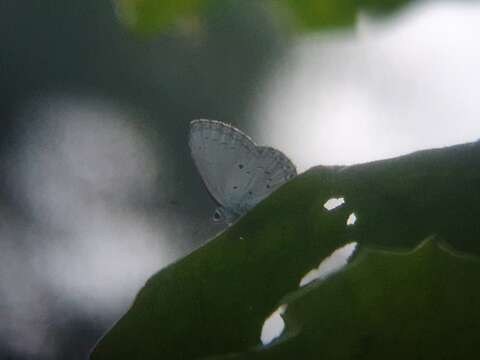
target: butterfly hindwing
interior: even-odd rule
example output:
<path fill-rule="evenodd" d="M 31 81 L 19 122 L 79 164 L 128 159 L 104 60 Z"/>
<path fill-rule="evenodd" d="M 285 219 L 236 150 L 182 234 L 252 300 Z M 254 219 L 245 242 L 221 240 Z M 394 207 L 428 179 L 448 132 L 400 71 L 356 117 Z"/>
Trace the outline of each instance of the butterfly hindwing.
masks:
<path fill-rule="evenodd" d="M 258 203 L 265 198 L 282 185 L 296 175 L 296 169 L 292 162 L 281 152 L 270 147 L 257 147 L 258 155 L 255 162 L 255 175 L 247 192 L 246 193 L 242 202 L 247 210 L 254 207 Z"/>

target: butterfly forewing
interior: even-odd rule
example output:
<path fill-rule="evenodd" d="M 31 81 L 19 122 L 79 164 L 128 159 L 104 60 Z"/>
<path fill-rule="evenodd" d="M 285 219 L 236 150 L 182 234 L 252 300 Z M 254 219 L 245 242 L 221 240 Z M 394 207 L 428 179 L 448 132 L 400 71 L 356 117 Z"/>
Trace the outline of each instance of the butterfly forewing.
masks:
<path fill-rule="evenodd" d="M 190 138 L 190 146 L 193 159 L 209 191 L 216 200 L 223 206 L 234 210 L 234 205 L 238 202 L 237 195 L 243 193 L 249 181 L 249 176 L 245 170 L 248 164 L 255 158 L 256 146 L 249 137 L 233 127 L 217 121 L 209 120 L 195 120 L 191 123 Z"/>

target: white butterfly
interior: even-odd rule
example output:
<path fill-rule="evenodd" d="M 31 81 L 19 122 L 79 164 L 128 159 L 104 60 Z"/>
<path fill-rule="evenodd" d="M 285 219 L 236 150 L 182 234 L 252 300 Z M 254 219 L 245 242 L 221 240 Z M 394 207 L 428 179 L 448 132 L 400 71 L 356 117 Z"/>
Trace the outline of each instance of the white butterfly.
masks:
<path fill-rule="evenodd" d="M 283 153 L 270 147 L 257 146 L 249 137 L 237 128 L 219 121 L 199 119 L 191 121 L 189 144 L 193 160 L 209 192 L 220 205 L 216 210 L 213 217 L 214 222 L 224 221 L 230 223 L 240 216 L 244 214 L 279 187 L 297 174 L 295 166 Z"/>

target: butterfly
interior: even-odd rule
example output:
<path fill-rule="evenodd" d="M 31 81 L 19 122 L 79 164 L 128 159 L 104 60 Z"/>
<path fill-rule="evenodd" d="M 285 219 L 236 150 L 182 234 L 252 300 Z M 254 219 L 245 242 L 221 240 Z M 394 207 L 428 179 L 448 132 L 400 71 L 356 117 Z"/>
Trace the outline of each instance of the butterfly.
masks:
<path fill-rule="evenodd" d="M 189 144 L 193 160 L 209 192 L 219 205 L 215 211 L 213 217 L 213 221 L 230 223 L 248 211 L 297 174 L 295 166 L 286 155 L 274 148 L 256 145 L 251 138 L 238 129 L 228 124 L 213 120 L 200 119 L 192 121 L 190 125 Z"/>

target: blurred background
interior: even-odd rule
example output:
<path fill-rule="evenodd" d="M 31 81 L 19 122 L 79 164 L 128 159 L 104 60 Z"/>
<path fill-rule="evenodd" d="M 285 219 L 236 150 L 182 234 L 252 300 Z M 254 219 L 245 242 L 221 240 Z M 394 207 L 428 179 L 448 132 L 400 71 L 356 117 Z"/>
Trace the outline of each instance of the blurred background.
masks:
<path fill-rule="evenodd" d="M 210 221 L 214 206 L 190 158 L 187 142 L 189 121 L 196 118 L 216 119 L 235 124 L 261 144 L 277 147 L 291 157 L 300 173 L 317 164 L 351 164 L 396 156 L 416 150 L 473 141 L 480 137 L 480 105 L 477 85 L 480 81 L 480 3 L 469 1 L 383 1 L 343 2 L 341 6 L 332 1 L 209 1 L 208 6 L 177 9 L 158 0 L 79 1 L 75 2 L 3 0 L 0 4 L 0 298 L 0 359 L 85 359 L 98 338 L 125 312 L 140 287 L 152 274 L 197 247 L 223 229 Z"/>

